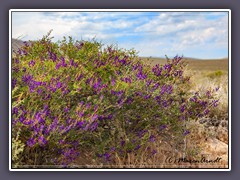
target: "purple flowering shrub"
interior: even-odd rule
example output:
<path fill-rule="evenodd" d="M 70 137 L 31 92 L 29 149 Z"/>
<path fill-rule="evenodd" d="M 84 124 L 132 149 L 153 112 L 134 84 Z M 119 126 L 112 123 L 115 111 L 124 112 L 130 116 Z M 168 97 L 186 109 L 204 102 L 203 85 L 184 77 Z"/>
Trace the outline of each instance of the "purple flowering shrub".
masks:
<path fill-rule="evenodd" d="M 82 153 L 91 152 L 99 162 L 114 164 L 116 153 L 125 159 L 128 153 L 136 153 L 163 137 L 169 135 L 171 141 L 175 139 L 182 139 L 191 131 L 185 125 L 187 120 L 196 120 L 200 117 L 207 115 L 212 108 L 218 104 L 218 100 L 214 98 L 214 89 L 206 92 L 191 92 L 190 78 L 184 75 L 185 62 L 178 55 L 163 66 L 159 65 L 152 67 L 141 61 L 134 50 L 119 49 L 113 46 L 103 47 L 103 45 L 95 41 L 75 41 L 71 38 L 53 43 L 49 34 L 38 41 L 28 42 L 18 50 L 12 60 L 12 136 L 15 137 L 17 130 L 21 129 L 18 139 L 25 145 L 19 163 L 23 165 L 59 165 L 68 166 L 74 163 L 82 165 L 78 160 Z M 154 154 L 158 151 L 153 150 Z"/>

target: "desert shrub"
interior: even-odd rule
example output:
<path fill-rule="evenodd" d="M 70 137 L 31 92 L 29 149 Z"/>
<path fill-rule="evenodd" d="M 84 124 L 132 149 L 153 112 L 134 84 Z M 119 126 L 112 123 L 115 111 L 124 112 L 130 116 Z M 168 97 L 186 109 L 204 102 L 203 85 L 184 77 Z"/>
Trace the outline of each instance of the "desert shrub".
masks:
<path fill-rule="evenodd" d="M 172 60 L 168 59 L 168 63 L 162 66 L 158 65 L 151 67 L 142 62 L 134 50 L 119 49 L 114 46 L 103 47 L 101 43 L 94 41 L 75 41 L 71 38 L 56 42 L 52 42 L 49 34 L 40 40 L 32 42 L 25 42 L 25 44 L 12 59 L 12 136 L 16 137 L 17 130 L 21 129 L 18 139 L 25 145 L 21 155 L 21 165 L 58 165 L 69 166 L 84 152 L 93 153 L 98 160 L 105 164 L 114 164 L 116 154 L 122 158 L 126 158 L 128 153 L 135 153 L 136 155 L 160 137 L 165 137 L 165 141 L 174 142 L 177 148 L 181 149 L 181 143 L 185 136 L 191 132 L 186 127 L 186 121 L 193 120 L 208 114 L 212 107 L 217 106 L 218 101 L 214 97 L 215 89 L 204 92 L 190 92 L 190 77 L 184 75 L 185 62 L 182 61 L 182 57 L 175 56 Z M 157 152 L 153 150 L 153 154 Z"/>

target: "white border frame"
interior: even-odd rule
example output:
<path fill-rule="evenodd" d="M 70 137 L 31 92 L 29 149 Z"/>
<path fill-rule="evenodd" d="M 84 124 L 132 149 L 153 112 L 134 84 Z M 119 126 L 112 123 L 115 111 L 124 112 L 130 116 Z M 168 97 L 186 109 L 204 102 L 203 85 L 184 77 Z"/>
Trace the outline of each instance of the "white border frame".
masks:
<path fill-rule="evenodd" d="M 229 9 L 10 9 L 9 12 L 9 171 L 231 171 L 231 10 Z M 61 169 L 63 168 L 55 169 L 12 169 L 11 158 L 11 148 L 12 150 L 11 141 L 12 137 L 11 136 L 11 104 L 12 106 L 11 97 L 11 71 L 12 67 L 11 65 L 12 49 L 11 51 L 12 45 L 12 12 L 24 12 L 29 11 L 55 12 L 58 11 L 78 12 L 87 11 L 91 12 L 93 11 L 116 12 L 123 12 L 127 11 L 136 12 L 144 11 L 155 12 L 159 11 L 164 12 L 175 11 L 175 12 L 179 11 L 183 12 L 183 11 L 187 12 L 192 11 L 199 12 L 203 11 L 206 12 L 228 12 L 228 56 L 229 69 L 228 76 L 228 86 L 229 116 L 229 120 L 228 136 L 229 134 L 228 152 L 229 168 L 227 169 L 171 169 L 167 169 L 169 168 L 163 169 L 120 169 L 93 169 L 89 168 L 81 169 Z"/>

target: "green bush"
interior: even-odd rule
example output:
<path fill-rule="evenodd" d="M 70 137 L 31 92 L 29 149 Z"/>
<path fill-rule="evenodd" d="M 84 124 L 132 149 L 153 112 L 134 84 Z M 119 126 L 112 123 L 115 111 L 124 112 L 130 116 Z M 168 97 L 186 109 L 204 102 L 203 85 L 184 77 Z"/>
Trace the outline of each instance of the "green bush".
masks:
<path fill-rule="evenodd" d="M 138 154 L 140 150 L 146 148 L 160 137 L 168 137 L 165 141 L 182 141 L 186 135 L 190 133 L 190 129 L 186 129 L 186 121 L 193 120 L 208 114 L 212 107 L 217 106 L 217 101 L 214 97 L 214 91 L 190 93 L 189 77 L 184 76 L 185 63 L 181 57 L 176 56 L 172 60 L 168 59 L 168 63 L 163 66 L 157 65 L 152 68 L 141 61 L 134 50 L 119 49 L 113 46 L 104 48 L 102 44 L 95 41 L 75 41 L 70 37 L 56 43 L 52 42 L 49 34 L 38 41 L 32 42 L 25 42 L 25 44 L 12 59 L 12 136 L 16 137 L 16 130 L 21 129 L 19 140 L 25 145 L 21 155 L 21 165 L 58 165 L 69 166 L 84 152 L 94 154 L 96 158 L 104 164 L 114 164 L 116 153 L 124 159 L 130 151 Z M 14 147 L 17 141 L 12 141 Z"/>

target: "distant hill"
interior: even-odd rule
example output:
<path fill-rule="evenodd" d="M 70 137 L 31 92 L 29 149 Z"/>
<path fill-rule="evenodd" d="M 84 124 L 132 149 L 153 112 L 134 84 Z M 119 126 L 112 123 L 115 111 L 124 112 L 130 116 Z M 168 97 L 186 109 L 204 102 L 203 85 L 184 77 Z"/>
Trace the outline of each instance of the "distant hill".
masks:
<path fill-rule="evenodd" d="M 23 45 L 23 41 L 16 39 L 12 39 L 12 52 L 16 52 L 18 49 L 19 48 Z"/>
<path fill-rule="evenodd" d="M 224 71 L 228 71 L 228 58 L 218 59 L 207 59 L 201 60 L 203 59 L 189 58 L 183 58 L 188 64 L 188 69 L 194 70 L 198 70 L 215 71 L 220 70 Z M 166 58 L 150 58 L 142 57 L 141 59 L 146 62 L 149 63 L 154 66 L 154 65 L 159 64 L 164 64 L 167 62 Z"/>

